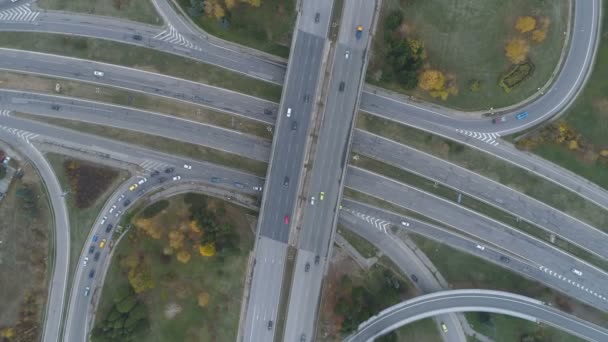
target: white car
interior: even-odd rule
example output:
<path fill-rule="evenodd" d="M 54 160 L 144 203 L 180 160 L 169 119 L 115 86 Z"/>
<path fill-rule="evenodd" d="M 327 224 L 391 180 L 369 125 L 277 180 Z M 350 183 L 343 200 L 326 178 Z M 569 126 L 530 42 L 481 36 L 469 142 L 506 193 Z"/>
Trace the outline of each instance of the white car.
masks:
<path fill-rule="evenodd" d="M 115 210 L 117 206 L 115 205 L 114 205 L 110 208 L 109 213 L 111 213 Z"/>
<path fill-rule="evenodd" d="M 410 223 L 403 221 L 402 220 L 401 225 L 408 227 L 410 226 Z"/>
<path fill-rule="evenodd" d="M 115 215 L 115 217 L 119 217 L 122 213 L 122 211 L 120 210 L 118 210 Z"/>
<path fill-rule="evenodd" d="M 313 195 L 310 200 L 310 204 L 313 205 L 314 205 L 315 199 L 315 198 Z"/>
<path fill-rule="evenodd" d="M 581 271 L 574 268 L 573 267 L 572 272 L 575 274 L 580 277 L 581 275 L 582 277 L 583 273 Z"/>
<path fill-rule="evenodd" d="M 349 59 L 350 52 L 348 49 L 345 54 L 345 59 Z"/>
<path fill-rule="evenodd" d="M 262 191 L 263 189 L 261 186 L 257 187 L 259 186 L 254 186 L 253 189 L 255 191 Z"/>
<path fill-rule="evenodd" d="M 287 117 L 291 117 L 291 115 L 292 109 L 290 108 L 287 109 L 287 114 L 286 115 Z"/>
<path fill-rule="evenodd" d="M 145 183 L 146 181 L 147 183 L 147 178 L 144 177 L 138 181 L 138 184 L 141 185 Z"/>
<path fill-rule="evenodd" d="M 117 200 L 117 202 L 121 202 L 125 197 L 125 196 L 123 193 Z"/>
<path fill-rule="evenodd" d="M 480 245 L 476 245 L 476 248 L 482 250 L 482 251 L 485 250 L 485 246 Z"/>
<path fill-rule="evenodd" d="M 104 216 L 102 219 L 100 224 L 102 225 L 106 222 L 107 218 L 107 217 Z"/>
<path fill-rule="evenodd" d="M 86 266 L 88 262 L 89 259 L 88 256 L 85 256 L 83 260 L 83 266 Z"/>
<path fill-rule="evenodd" d="M 174 176 L 172 179 L 174 180 L 172 181 L 176 181 L 181 179 L 181 176 Z"/>
<path fill-rule="evenodd" d="M 96 71 L 93 71 L 94 76 L 101 77 L 105 76 L 104 75 L 104 72 L 95 70 Z"/>
<path fill-rule="evenodd" d="M 186 169 L 191 170 L 192 168 L 192 166 L 188 164 L 184 164 L 183 167 Z"/>

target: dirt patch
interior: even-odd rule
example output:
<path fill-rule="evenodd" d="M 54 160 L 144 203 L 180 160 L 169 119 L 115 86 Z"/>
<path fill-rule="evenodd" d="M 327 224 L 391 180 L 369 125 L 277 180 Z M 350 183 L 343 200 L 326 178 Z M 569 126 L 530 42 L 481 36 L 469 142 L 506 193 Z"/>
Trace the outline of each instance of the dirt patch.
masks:
<path fill-rule="evenodd" d="M 118 171 L 114 169 L 93 164 L 86 162 L 73 159 L 68 159 L 62 164 L 67 175 L 70 186 L 70 192 L 74 194 L 76 207 L 80 209 L 85 209 L 91 206 L 108 188 L 116 179 L 119 175 Z"/>
<path fill-rule="evenodd" d="M 604 98 L 598 98 L 600 99 L 596 99 L 593 104 L 593 107 L 599 111 L 603 114 L 608 114 L 608 99 Z"/>
<path fill-rule="evenodd" d="M 176 317 L 182 311 L 182 307 L 179 304 L 175 303 L 169 303 L 166 308 L 164 312 L 164 317 L 167 319 L 172 319 Z"/>

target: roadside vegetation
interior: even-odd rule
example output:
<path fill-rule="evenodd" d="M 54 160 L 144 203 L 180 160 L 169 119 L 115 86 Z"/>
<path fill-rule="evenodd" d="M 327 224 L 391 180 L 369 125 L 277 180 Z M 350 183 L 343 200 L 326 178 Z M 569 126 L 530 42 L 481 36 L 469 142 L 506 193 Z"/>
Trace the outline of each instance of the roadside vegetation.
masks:
<path fill-rule="evenodd" d="M 374 342 L 408 342 L 412 341 L 429 342 L 439 342 L 443 341 L 439 331 L 432 318 L 428 318 L 422 320 L 413 322 L 378 338 Z"/>
<path fill-rule="evenodd" d="M 500 159 L 478 150 L 438 136 L 365 113 L 361 113 L 358 118 L 356 127 L 412 147 L 458 165 L 514 189 L 581 220 L 603 231 L 608 231 L 608 216 L 606 210 L 590 202 L 552 182 Z"/>
<path fill-rule="evenodd" d="M 603 188 L 608 189 L 608 127 L 606 119 L 608 115 L 608 80 L 606 76 L 608 72 L 608 16 L 604 15 L 602 19 L 599 47 L 592 72 L 590 78 L 572 106 L 559 121 L 548 124 L 533 132 L 527 134 L 515 144 L 520 148 L 530 151 L 586 178 Z M 608 4 L 602 3 L 604 14 L 608 9 Z"/>
<path fill-rule="evenodd" d="M 235 130 L 268 139 L 272 139 L 272 133 L 267 129 L 270 125 L 225 112 L 213 110 L 202 106 L 184 102 L 127 90 L 87 83 L 49 77 L 3 71 L 0 71 L 0 83 L 4 89 L 10 89 L 30 91 L 49 94 L 60 94 L 64 96 L 86 99 L 141 109 L 178 117 L 198 122 Z"/>
<path fill-rule="evenodd" d="M 371 258 L 377 256 L 379 252 L 378 249 L 366 240 L 357 234 L 349 230 L 338 224 L 337 233 L 340 235 L 358 251 L 363 257 L 367 258 Z"/>
<path fill-rule="evenodd" d="M 130 20 L 142 22 L 155 25 L 162 25 L 162 20 L 156 11 L 151 1 L 147 0 L 117 0 L 107 1 L 85 0 L 37 0 L 36 4 L 41 8 L 51 10 L 74 12 L 78 12 L 96 15 L 117 17 Z"/>
<path fill-rule="evenodd" d="M 70 227 L 70 264 L 68 281 L 71 283 L 72 274 L 78 264 L 78 260 L 86 239 L 94 223 L 107 199 L 121 183 L 130 177 L 126 170 L 120 170 L 87 161 L 77 159 L 54 153 L 47 153 L 45 156 L 58 179 L 60 184 L 65 192 L 65 199 L 68 211 Z"/>
<path fill-rule="evenodd" d="M 318 331 L 317 335 L 324 341 L 341 341 L 343 337 L 355 330 L 358 325 L 383 309 L 416 295 L 415 289 L 410 285 L 408 280 L 399 273 L 391 262 L 382 258 L 367 271 L 363 270 L 348 256 L 340 249 L 336 247 L 329 269 L 325 285 L 323 289 Z"/>
<path fill-rule="evenodd" d="M 280 100 L 281 86 L 256 79 L 219 67 L 171 54 L 141 47 L 98 39 L 66 36 L 46 33 L 16 32 L 4 32 L 0 37 L 0 46 L 10 48 L 48 53 L 114 64 L 167 75 L 215 86 L 251 95 L 276 102 Z"/>
<path fill-rule="evenodd" d="M 514 341 L 529 342 L 583 342 L 584 340 L 555 328 L 545 325 L 505 315 L 482 312 L 465 313 L 467 320 L 475 330 L 497 342 L 510 342 Z"/>
<path fill-rule="evenodd" d="M 105 282 L 99 305 L 97 319 L 92 335 L 92 342 L 124 340 L 149 341 L 231 341 L 236 339 L 239 320 L 240 308 L 248 253 L 253 248 L 253 236 L 247 210 L 214 198 L 190 193 L 171 197 L 151 205 L 132 216 L 130 229 L 115 247 L 112 261 Z"/>
<path fill-rule="evenodd" d="M 53 235 L 54 224 L 48 196 L 43 182 L 31 164 L 20 164 L 21 171 L 17 173 L 0 203 L 0 341 L 38 341 L 41 336 L 48 291 L 49 266 L 53 264 L 53 241 L 49 241 Z"/>
<path fill-rule="evenodd" d="M 244 171 L 263 177 L 266 173 L 267 163 L 258 161 L 215 149 L 163 137 L 124 129 L 87 123 L 78 121 L 25 114 L 19 114 L 18 116 L 78 131 L 82 133 L 87 133 L 151 149 L 157 151 L 166 153 L 179 155 L 196 160 L 205 161 Z"/>
<path fill-rule="evenodd" d="M 389 0 L 383 2 L 380 20 L 367 75 L 367 81 L 373 84 L 428 101 L 463 110 L 481 110 L 502 107 L 517 103 L 531 96 L 550 79 L 558 63 L 564 42 L 569 13 L 568 1 L 563 0 L 556 2 L 518 0 L 512 1 L 489 0 L 445 1 L 407 1 Z"/>
<path fill-rule="evenodd" d="M 579 302 L 539 283 L 528 279 L 511 271 L 477 257 L 415 234 L 408 234 L 428 257 L 449 284 L 451 289 L 468 289 L 473 288 L 498 290 L 516 293 L 546 302 L 561 310 L 603 326 L 608 323 L 608 314 Z M 514 331 L 524 331 L 525 322 L 517 319 L 517 325 L 511 325 Z M 542 329 L 553 330 L 548 327 L 542 327 Z"/>
<path fill-rule="evenodd" d="M 295 9 L 296 0 L 209 0 L 205 1 L 197 0 L 178 0 L 177 2 L 189 17 L 208 34 L 230 41 L 283 57 L 288 58 L 296 15 Z"/>

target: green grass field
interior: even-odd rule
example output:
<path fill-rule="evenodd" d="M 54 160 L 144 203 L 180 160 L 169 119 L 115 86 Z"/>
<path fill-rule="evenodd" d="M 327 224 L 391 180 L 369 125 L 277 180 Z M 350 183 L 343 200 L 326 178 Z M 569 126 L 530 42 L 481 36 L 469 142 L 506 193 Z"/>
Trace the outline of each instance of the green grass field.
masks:
<path fill-rule="evenodd" d="M 79 12 L 96 15 L 117 17 L 130 20 L 142 22 L 150 24 L 161 25 L 162 21 L 150 0 L 107 0 L 103 1 L 93 0 L 37 0 L 37 5 L 42 8 L 52 10 L 56 10 L 74 12 Z"/>
<path fill-rule="evenodd" d="M 608 16 L 603 15 L 600 43 L 593 70 L 588 82 L 572 107 L 568 110 L 563 119 L 575 129 L 580 135 L 597 149 L 603 149 L 608 148 L 608 119 L 608 80 L 606 76 L 608 72 Z M 568 149 L 564 146 L 551 143 L 544 143 L 531 151 L 590 180 L 608 190 L 608 163 L 601 158 L 594 161 L 583 157 L 579 154 Z M 604 1 L 603 6 L 604 13 L 608 10 L 608 6 Z"/>
<path fill-rule="evenodd" d="M 96 39 L 67 36 L 43 33 L 13 32 L 4 32 L 0 37 L 0 46 L 10 48 L 55 54 L 114 64 L 172 76 L 224 88 L 278 102 L 281 95 L 281 87 L 277 85 L 251 78 L 223 68 L 195 61 L 191 59 L 163 52 L 131 45 Z"/>
<path fill-rule="evenodd" d="M 337 232 L 359 252 L 363 257 L 367 258 L 371 258 L 377 256 L 378 252 L 379 252 L 377 248 L 357 234 L 345 228 L 339 224 L 337 228 L 338 228 Z"/>
<path fill-rule="evenodd" d="M 163 342 L 172 341 L 232 341 L 236 339 L 247 258 L 249 252 L 253 246 L 253 238 L 246 215 L 249 211 L 214 198 L 206 197 L 207 208 L 225 208 L 225 214 L 217 218 L 223 224 L 230 224 L 235 227 L 239 237 L 237 245 L 239 252 L 223 256 L 203 257 L 196 251 L 191 251 L 192 256 L 189 262 L 185 264 L 177 261 L 175 257 L 163 258 L 163 253 L 166 237 L 157 240 L 138 234 L 133 227 L 115 248 L 113 259 L 107 275 L 99 306 L 98 320 L 105 317 L 113 303 L 114 295 L 129 286 L 125 270 L 120 261 L 132 254 L 136 255 L 148 265 L 155 287 L 147 290 L 139 296 L 145 303 L 148 309 L 149 327 L 136 336 L 137 341 Z M 189 211 L 184 199 L 186 195 L 179 195 L 169 198 L 169 207 L 151 219 L 159 224 L 166 225 L 165 230 L 173 229 L 189 222 Z M 202 292 L 207 292 L 210 297 L 205 307 L 198 306 L 197 295 Z M 171 305 L 180 308 L 174 317 L 168 317 L 168 309 Z"/>
<path fill-rule="evenodd" d="M 208 33 L 214 36 L 283 57 L 288 57 L 291 41 L 291 37 L 296 17 L 295 8 L 296 0 L 261 0 L 261 6 L 257 8 L 244 4 L 237 4 L 234 8 L 227 12 L 229 19 L 229 24 L 224 23 L 220 20 L 204 15 L 191 16 L 189 11 L 190 5 L 190 0 L 177 0 L 179 4 L 195 23 Z"/>
<path fill-rule="evenodd" d="M 407 91 L 396 84 L 386 84 L 372 80 L 384 61 L 381 54 L 376 53 L 377 58 L 372 58 L 368 70 L 368 81 L 390 89 L 443 105 L 464 110 L 483 110 L 491 107 L 498 108 L 522 101 L 534 93 L 548 81 L 558 62 L 565 37 L 563 33 L 567 27 L 568 11 L 567 1 L 519 0 L 504 1 L 498 0 L 442 0 L 410 1 L 388 0 L 383 2 L 383 18 L 394 9 L 402 9 L 405 24 L 400 30 L 408 37 L 415 37 L 423 41 L 427 55 L 426 64 L 433 68 L 443 71 L 445 75 L 455 80 L 459 91 L 457 95 L 450 95 L 447 101 L 432 98 L 425 92 L 419 89 Z M 518 36 L 514 28 L 517 17 L 526 15 L 548 17 L 551 21 L 544 43 L 530 43 L 529 57 L 536 67 L 532 76 L 507 94 L 498 85 L 499 78 L 509 68 L 510 62 L 505 58 L 504 45 L 510 38 Z M 379 22 L 373 51 L 381 51 L 385 49 L 383 37 L 383 22 Z M 469 91 L 469 81 L 474 79 L 481 81 L 481 89 L 477 92 Z"/>

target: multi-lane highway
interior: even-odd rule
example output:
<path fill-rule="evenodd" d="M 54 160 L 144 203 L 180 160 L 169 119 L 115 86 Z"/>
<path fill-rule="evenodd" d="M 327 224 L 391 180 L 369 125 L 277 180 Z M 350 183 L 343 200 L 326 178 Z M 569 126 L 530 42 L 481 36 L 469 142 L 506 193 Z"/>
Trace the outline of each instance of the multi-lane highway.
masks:
<path fill-rule="evenodd" d="M 535 322 L 541 322 L 569 332 L 574 335 L 590 341 L 599 342 L 608 340 L 608 330 L 546 305 L 542 302 L 531 298 L 500 291 L 482 290 L 453 290 L 434 293 L 418 297 L 388 308 L 360 325 L 358 331 L 344 340 L 348 342 L 370 341 L 408 323 L 432 316 L 439 313 L 480 311 L 504 314 L 517 317 Z"/>
<path fill-rule="evenodd" d="M 287 321 L 283 340 L 288 341 L 295 341 L 299 339 L 315 340 L 315 324 L 322 285 L 322 281 L 326 271 L 326 261 L 333 237 L 334 222 L 342 189 L 342 181 L 348 159 L 348 151 L 350 144 L 350 135 L 358 105 L 358 100 L 364 77 L 367 60 L 366 52 L 371 41 L 370 31 L 373 26 L 373 20 L 376 9 L 376 1 L 366 1 L 357 0 L 344 2 L 338 38 L 332 49 L 333 57 L 330 61 L 330 73 L 325 97 L 320 101 L 325 103 L 322 114 L 320 128 L 308 159 L 308 165 L 312 164 L 312 170 L 307 177 L 306 186 L 303 191 L 302 219 L 298 231 L 297 253 L 291 287 L 287 313 Z M 360 37 L 356 37 L 355 28 L 360 25 L 365 28 Z"/>
<path fill-rule="evenodd" d="M 242 336 L 245 341 L 266 341 L 281 340 L 275 328 L 281 295 L 290 229 L 297 220 L 295 216 L 297 199 L 299 191 L 309 127 L 318 94 L 317 90 L 326 49 L 326 41 L 333 1 L 316 0 L 301 2 L 293 39 L 289 64 L 275 131 L 263 200 L 258 221 L 255 263 Z"/>

